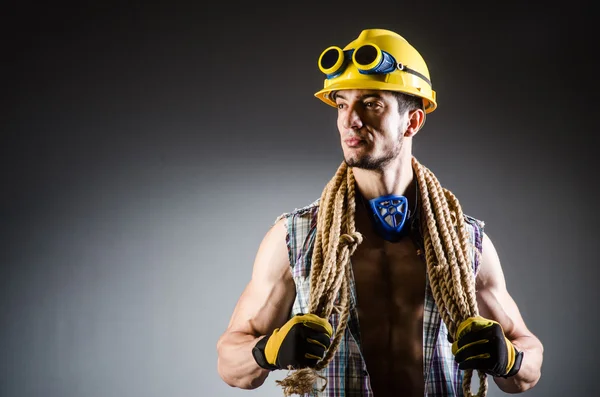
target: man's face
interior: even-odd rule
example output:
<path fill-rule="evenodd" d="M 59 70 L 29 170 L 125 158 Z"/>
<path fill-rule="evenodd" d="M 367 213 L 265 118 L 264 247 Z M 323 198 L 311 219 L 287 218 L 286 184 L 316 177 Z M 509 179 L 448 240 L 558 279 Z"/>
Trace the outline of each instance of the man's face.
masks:
<path fill-rule="evenodd" d="M 381 169 L 398 157 L 401 151 L 403 140 L 403 135 L 406 128 L 406 115 L 399 115 L 397 99 L 389 92 L 374 90 L 341 90 L 336 93 L 335 98 L 338 109 L 337 125 L 340 135 L 345 162 L 351 167 L 373 170 Z"/>

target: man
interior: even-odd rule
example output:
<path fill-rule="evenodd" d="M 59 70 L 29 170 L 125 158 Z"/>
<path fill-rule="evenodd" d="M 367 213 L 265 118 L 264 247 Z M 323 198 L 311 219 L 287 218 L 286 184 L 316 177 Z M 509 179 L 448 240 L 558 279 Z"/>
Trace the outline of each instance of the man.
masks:
<path fill-rule="evenodd" d="M 225 383 L 244 389 L 259 388 L 273 369 L 296 370 L 280 383 L 286 395 L 353 396 L 459 396 L 470 393 L 471 373 L 476 369 L 485 395 L 487 376 L 492 376 L 499 388 L 508 393 L 522 392 L 536 385 L 540 377 L 544 346 L 528 329 L 507 289 L 499 259 L 490 238 L 483 232 L 484 223 L 464 214 L 456 197 L 440 185 L 436 176 L 412 156 L 412 140 L 437 105 L 426 65 L 420 54 L 402 37 L 388 30 L 368 29 L 344 48 L 328 47 L 319 58 L 319 67 L 326 77 L 323 89 L 314 95 L 338 110 L 338 124 L 344 160 L 318 200 L 304 207 L 280 216 L 265 236 L 256 255 L 252 276 L 235 307 L 229 326 L 218 342 L 218 371 Z"/>

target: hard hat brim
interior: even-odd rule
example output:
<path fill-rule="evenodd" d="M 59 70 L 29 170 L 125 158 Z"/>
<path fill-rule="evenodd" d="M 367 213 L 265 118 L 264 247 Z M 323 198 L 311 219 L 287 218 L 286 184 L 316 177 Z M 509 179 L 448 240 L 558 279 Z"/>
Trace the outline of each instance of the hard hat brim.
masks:
<path fill-rule="evenodd" d="M 424 103 L 424 110 L 427 114 L 433 112 L 437 107 L 435 91 L 431 90 L 429 95 L 411 87 L 407 87 L 402 85 L 396 85 L 381 81 L 370 80 L 361 80 L 347 79 L 337 83 L 331 84 L 325 88 L 315 93 L 314 96 L 332 107 L 337 107 L 336 103 L 330 97 L 330 92 L 353 89 L 366 89 L 392 91 L 400 92 L 422 98 Z"/>

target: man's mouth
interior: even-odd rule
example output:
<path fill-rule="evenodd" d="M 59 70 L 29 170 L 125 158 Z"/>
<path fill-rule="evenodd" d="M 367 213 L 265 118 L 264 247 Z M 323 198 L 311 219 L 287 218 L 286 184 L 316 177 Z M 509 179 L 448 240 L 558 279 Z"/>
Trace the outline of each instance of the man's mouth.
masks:
<path fill-rule="evenodd" d="M 355 147 L 360 146 L 363 142 L 364 144 L 364 140 L 361 139 L 356 137 L 352 137 L 344 140 L 344 143 L 349 147 Z"/>

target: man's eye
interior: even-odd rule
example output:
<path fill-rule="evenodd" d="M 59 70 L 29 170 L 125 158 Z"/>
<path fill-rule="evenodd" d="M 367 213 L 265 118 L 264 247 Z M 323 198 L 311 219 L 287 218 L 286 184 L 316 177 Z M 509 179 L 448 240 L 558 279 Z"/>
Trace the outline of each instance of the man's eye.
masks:
<path fill-rule="evenodd" d="M 376 102 L 366 102 L 365 105 L 366 108 L 376 108 L 378 106 Z"/>
<path fill-rule="evenodd" d="M 341 103 L 339 104 L 337 104 L 337 108 L 339 109 L 343 109 L 345 105 Z"/>

